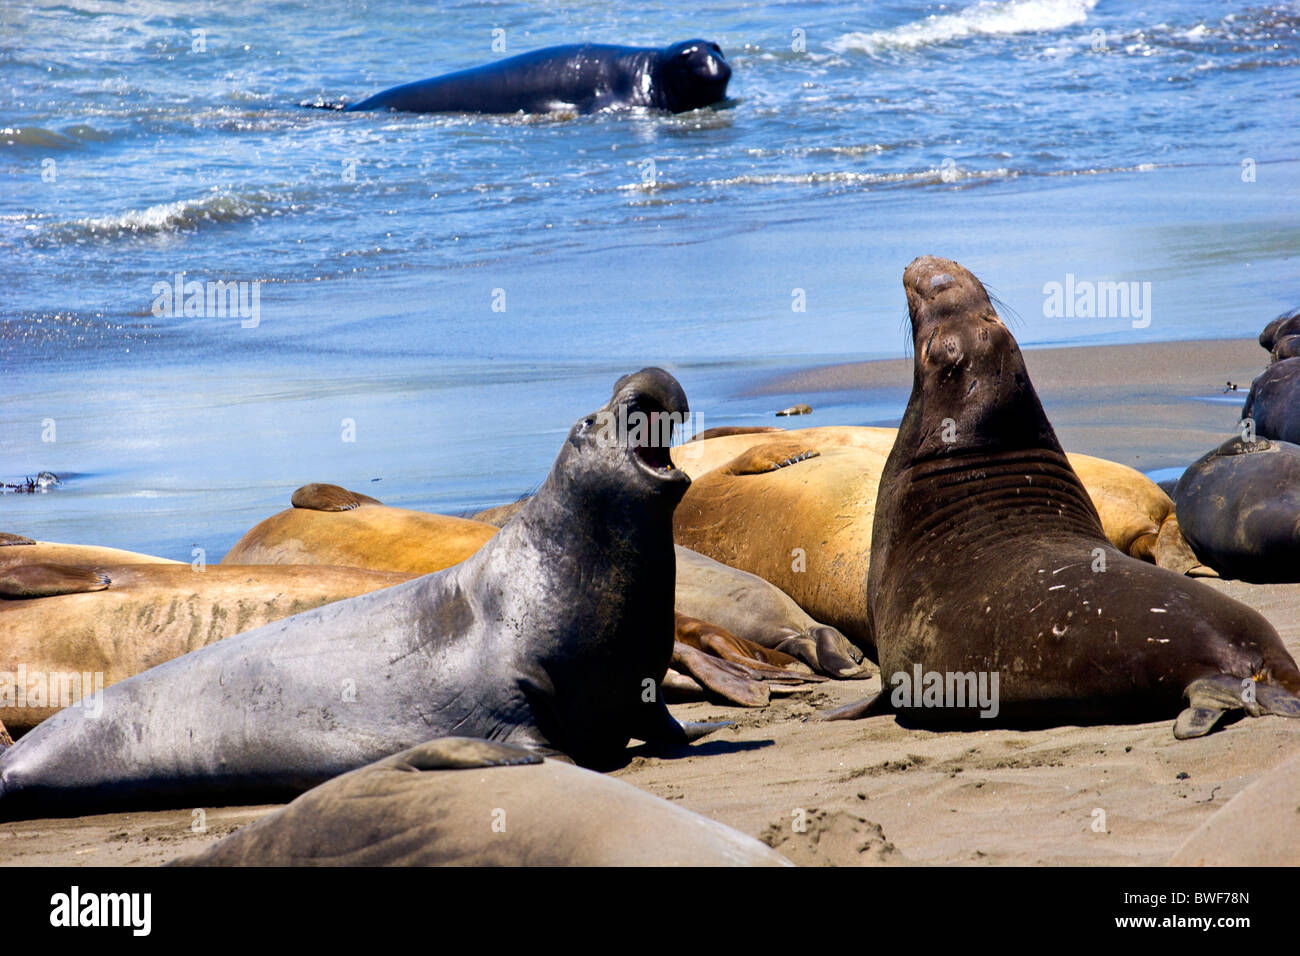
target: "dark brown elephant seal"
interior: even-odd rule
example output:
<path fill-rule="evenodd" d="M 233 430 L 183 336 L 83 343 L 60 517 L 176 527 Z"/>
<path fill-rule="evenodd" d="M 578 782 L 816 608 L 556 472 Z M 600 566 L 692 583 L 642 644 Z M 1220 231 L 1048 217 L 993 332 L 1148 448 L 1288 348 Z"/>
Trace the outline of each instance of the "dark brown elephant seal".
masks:
<path fill-rule="evenodd" d="M 1178 517 L 1183 533 L 1197 558 L 1223 576 L 1257 583 L 1300 582 L 1300 445 L 1258 437 L 1248 442 L 1237 435 L 1189 466 L 1175 488 Z"/>
<path fill-rule="evenodd" d="M 1300 358 L 1288 358 L 1271 365 L 1253 381 L 1242 411 L 1242 422 L 1250 421 L 1254 436 L 1300 444 Z"/>
<path fill-rule="evenodd" d="M 1264 351 L 1273 351 L 1279 339 L 1291 335 L 1300 334 L 1300 310 L 1286 312 L 1269 322 L 1262 331 L 1259 337 L 1259 342 Z"/>
<path fill-rule="evenodd" d="M 298 797 L 287 806 L 239 830 L 198 855 L 175 861 L 176 866 L 787 866 L 794 865 L 758 840 L 620 781 L 499 742 L 451 737 L 430 741 L 334 779 Z"/>
<path fill-rule="evenodd" d="M 1029 379 L 1019 348 L 976 277 L 953 261 L 926 256 L 911 263 L 903 273 L 914 344 L 914 384 L 898 437 L 880 479 L 866 596 L 884 687 L 873 704 L 852 705 L 829 716 L 853 716 L 888 706 L 916 723 L 947 724 L 1122 722 L 1177 715 L 1176 738 L 1206 734 L 1227 710 L 1300 716 L 1300 671 L 1270 624 L 1255 611 L 1187 578 L 1124 555 L 1108 542 L 1087 493 L 1066 458 Z M 1183 696 L 1191 704 L 1179 714 Z"/>

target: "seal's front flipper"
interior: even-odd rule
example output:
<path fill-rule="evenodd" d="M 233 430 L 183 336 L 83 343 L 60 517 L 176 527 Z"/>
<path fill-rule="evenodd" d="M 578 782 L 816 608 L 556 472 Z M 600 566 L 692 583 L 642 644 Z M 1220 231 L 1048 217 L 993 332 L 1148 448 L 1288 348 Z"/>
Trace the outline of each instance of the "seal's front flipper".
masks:
<path fill-rule="evenodd" d="M 684 722 L 679 724 L 687 742 L 693 742 L 715 732 L 736 725 L 731 721 L 719 721 L 715 722 Z"/>
<path fill-rule="evenodd" d="M 808 634 L 817 641 L 818 658 L 823 672 L 841 679 L 864 679 L 872 676 L 874 669 L 864 658 L 862 652 L 856 647 L 836 628 L 826 625 L 821 625 L 810 630 Z"/>
<path fill-rule="evenodd" d="M 1190 739 L 1208 734 L 1228 712 L 1241 709 L 1251 716 L 1273 715 L 1288 717 L 1300 717 L 1300 699 L 1283 688 L 1225 674 L 1213 677 L 1198 679 L 1189 684 L 1184 693 L 1189 705 L 1178 717 L 1174 726 L 1174 736 L 1178 739 Z"/>
<path fill-rule="evenodd" d="M 312 483 L 298 488 L 291 497 L 291 505 L 296 508 L 326 512 L 335 512 L 353 510 L 363 504 L 383 504 L 376 499 L 366 495 L 350 491 L 339 486 L 326 483 Z"/>
<path fill-rule="evenodd" d="M 807 442 L 794 440 L 781 440 L 754 446 L 746 450 L 722 467 L 724 474 L 739 476 L 768 473 L 820 455 L 819 451 Z"/>
<path fill-rule="evenodd" d="M 527 748 L 495 741 L 474 738 L 448 737 L 432 740 L 395 755 L 390 760 L 395 766 L 416 771 L 475 769 L 502 766 L 541 764 L 543 756 Z"/>
<path fill-rule="evenodd" d="M 1207 570 L 1194 553 L 1182 533 L 1175 514 L 1171 512 L 1161 525 L 1154 548 L 1153 558 L 1155 565 L 1186 575 Z"/>
<path fill-rule="evenodd" d="M 695 723 L 691 722 L 679 723 L 669 712 L 665 703 L 661 699 L 643 709 L 640 726 L 633 730 L 632 736 L 651 745 L 683 746 L 724 727 L 733 726 L 733 722 Z"/>
<path fill-rule="evenodd" d="M 107 574 L 85 566 L 50 564 L 19 564 L 0 570 L 0 598 L 15 599 L 27 599 L 99 591 L 108 587 L 111 582 Z"/>
<path fill-rule="evenodd" d="M 857 701 L 829 710 L 821 712 L 818 718 L 824 721 L 857 719 L 889 712 L 888 699 L 884 693 L 878 693 Z"/>

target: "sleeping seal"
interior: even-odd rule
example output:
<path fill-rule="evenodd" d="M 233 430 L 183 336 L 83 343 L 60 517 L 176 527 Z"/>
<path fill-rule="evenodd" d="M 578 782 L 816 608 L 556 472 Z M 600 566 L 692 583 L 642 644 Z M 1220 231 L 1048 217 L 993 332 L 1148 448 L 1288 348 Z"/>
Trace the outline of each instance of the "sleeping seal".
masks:
<path fill-rule="evenodd" d="M 605 767 L 620 762 L 630 738 L 679 744 L 716 726 L 683 728 L 671 717 L 657 689 L 673 655 L 675 568 L 670 516 L 690 480 L 642 428 L 617 437 L 597 421 L 639 413 L 653 421 L 688 413 L 685 395 L 674 377 L 657 368 L 620 378 L 606 407 L 574 424 L 543 487 L 514 520 L 464 563 L 412 581 L 312 610 L 218 642 L 118 683 L 104 692 L 99 720 L 60 710 L 0 756 L 0 818 L 105 811 L 126 806 L 277 800 L 432 738 L 451 734 L 487 738 L 565 754 L 583 765 Z"/>
<path fill-rule="evenodd" d="M 551 760 L 524 749 L 494 741 L 451 737 L 434 740 L 331 780 L 195 855 L 174 862 L 184 866 L 458 866 L 790 866 L 788 860 L 756 839 L 613 778 Z"/>
<path fill-rule="evenodd" d="M 885 690 L 875 700 L 834 710 L 828 717 L 857 716 L 888 706 L 919 723 L 1024 723 L 1145 720 L 1178 714 L 1173 733 L 1180 738 L 1203 735 L 1229 710 L 1300 716 L 1300 671 L 1271 625 L 1257 612 L 1185 577 L 1125 555 L 1107 541 L 1092 503 L 1062 450 L 1027 374 L 1020 351 L 977 278 L 955 262 L 927 256 L 911 263 L 903 273 L 914 342 L 914 383 L 899 434 L 882 473 L 875 514 L 866 597 Z M 1191 705 L 1179 715 L 1179 700 L 1186 696 Z"/>

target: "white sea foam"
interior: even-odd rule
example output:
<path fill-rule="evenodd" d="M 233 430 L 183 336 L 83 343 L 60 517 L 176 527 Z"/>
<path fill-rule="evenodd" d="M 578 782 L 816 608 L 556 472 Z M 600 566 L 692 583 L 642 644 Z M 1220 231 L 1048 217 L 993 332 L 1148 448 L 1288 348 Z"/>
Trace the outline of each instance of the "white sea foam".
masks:
<path fill-rule="evenodd" d="M 983 35 L 1001 35 L 1053 31 L 1084 23 L 1097 0 L 981 0 L 975 4 L 953 14 L 937 14 L 888 30 L 848 33 L 830 42 L 827 47 L 838 53 L 857 51 L 872 53 L 890 49 L 911 49 Z"/>

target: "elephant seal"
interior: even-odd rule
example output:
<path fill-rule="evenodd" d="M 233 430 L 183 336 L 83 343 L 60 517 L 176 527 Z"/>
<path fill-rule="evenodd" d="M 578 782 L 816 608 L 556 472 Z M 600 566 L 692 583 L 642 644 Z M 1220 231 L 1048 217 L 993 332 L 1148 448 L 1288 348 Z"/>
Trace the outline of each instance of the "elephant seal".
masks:
<path fill-rule="evenodd" d="M 812 617 L 838 630 L 861 649 L 870 647 L 870 636 L 862 590 L 869 564 L 872 526 L 878 483 L 885 458 L 870 449 L 846 446 L 824 448 L 807 441 L 780 439 L 752 446 L 729 462 L 693 480 L 674 517 L 675 542 L 729 566 L 749 572 L 776 586 Z"/>
<path fill-rule="evenodd" d="M 1300 334 L 1300 310 L 1283 313 L 1269 322 L 1262 331 L 1259 337 L 1259 343 L 1265 351 L 1272 352 L 1280 339 L 1290 335 Z"/>
<path fill-rule="evenodd" d="M 640 413 L 653 421 L 689 414 L 686 397 L 674 377 L 656 368 L 620 378 L 607 405 L 573 425 L 541 490 L 486 546 L 458 565 L 384 590 L 327 605 L 204 647 L 105 689 L 100 719 L 87 720 L 65 708 L 0 755 L 0 819 L 100 811 L 129 806 L 276 800 L 434 737 L 457 733 L 561 752 L 583 765 L 605 767 L 624 761 L 629 738 L 678 746 L 718 725 L 679 725 L 654 687 L 664 676 L 673 653 L 673 553 L 670 515 L 690 481 L 642 429 L 614 437 L 597 420 Z"/>
<path fill-rule="evenodd" d="M 731 567 L 704 555 L 679 545 L 676 549 L 677 572 L 675 598 L 677 610 L 682 614 L 707 621 L 749 641 L 790 655 L 802 661 L 819 674 L 845 679 L 870 677 L 874 671 L 861 652 L 835 628 L 816 621 L 782 590 L 757 575 Z"/>
<path fill-rule="evenodd" d="M 41 597 L 28 593 L 25 599 L 0 600 L 0 706 L 12 733 L 22 735 L 58 711 L 103 688 L 216 641 L 327 604 L 405 582 L 413 575 L 326 566 L 206 566 L 201 572 L 186 564 L 106 564 L 90 567 L 54 565 L 15 565 L 0 569 L 0 597 L 8 580 L 32 569 L 47 586 Z"/>
<path fill-rule="evenodd" d="M 294 491 L 291 508 L 265 519 L 246 533 L 223 558 L 222 565 L 316 564 L 357 567 L 402 573 L 427 574 L 455 565 L 478 550 L 498 529 L 493 526 L 474 520 L 386 506 L 377 500 L 330 484 L 309 484 Z"/>
<path fill-rule="evenodd" d="M 1300 358 L 1288 358 L 1274 363 L 1253 380 L 1242 411 L 1242 422 L 1252 421 L 1255 436 L 1300 444 Z"/>
<path fill-rule="evenodd" d="M 1259 613 L 1196 582 L 1123 554 L 1106 540 L 1097 513 L 1062 449 L 1036 395 L 1016 341 L 999 317 L 979 280 L 955 262 L 926 256 L 910 263 L 903 275 L 914 343 L 914 383 L 898 436 L 880 479 L 866 599 L 885 690 L 873 700 L 831 712 L 828 717 L 857 716 L 887 707 L 920 724 L 1071 723 L 1153 719 L 1178 714 L 1173 733 L 1178 739 L 1206 734 L 1228 710 L 1300 716 L 1300 671 L 1273 628 Z M 1178 713 L 1183 695 L 1191 705 Z"/>
<path fill-rule="evenodd" d="M 1300 864 L 1300 801 L 1296 798 L 1300 789 L 1300 755 L 1295 755 L 1262 774 L 1233 797 L 1190 835 L 1168 861 L 1169 866 L 1294 867 Z"/>
<path fill-rule="evenodd" d="M 1171 497 L 1142 473 L 1119 463 L 1076 453 L 1066 454 L 1098 510 L 1108 540 L 1123 552 L 1184 573 L 1204 573 L 1178 534 Z M 841 446 L 865 448 L 887 457 L 897 435 L 897 429 L 859 426 L 827 426 L 790 430 L 770 429 L 771 434 L 750 435 L 740 432 L 673 448 L 674 462 L 697 481 L 701 476 L 731 460 L 744 449 L 778 437 L 807 441 L 822 449 Z"/>
<path fill-rule="evenodd" d="M 0 568 L 21 564 L 47 564 L 77 566 L 90 566 L 130 564 L 154 564 L 183 565 L 179 562 L 151 555 L 114 548 L 32 540 L 15 534 L 5 533 L 0 535 Z"/>
<path fill-rule="evenodd" d="M 788 860 L 759 841 L 614 778 L 552 760 L 498 741 L 450 737 L 430 741 L 336 778 L 300 796 L 287 806 L 231 834 L 200 854 L 173 862 L 183 866 L 422 866 L 449 865 L 500 866 L 792 866 Z"/>
<path fill-rule="evenodd" d="M 1178 520 L 1196 557 L 1223 576 L 1257 583 L 1300 582 L 1300 445 L 1257 437 L 1251 442 L 1235 436 L 1192 464 L 1182 475 L 1175 490 Z"/>
<path fill-rule="evenodd" d="M 731 70 L 718 44 L 696 38 L 661 48 L 584 44 L 554 46 L 510 57 L 493 63 L 394 87 L 345 108 L 349 111 L 390 110 L 417 112 L 460 112 L 494 114 L 574 111 L 584 114 L 605 110 L 641 107 L 680 113 L 712 105 L 725 99 Z"/>

